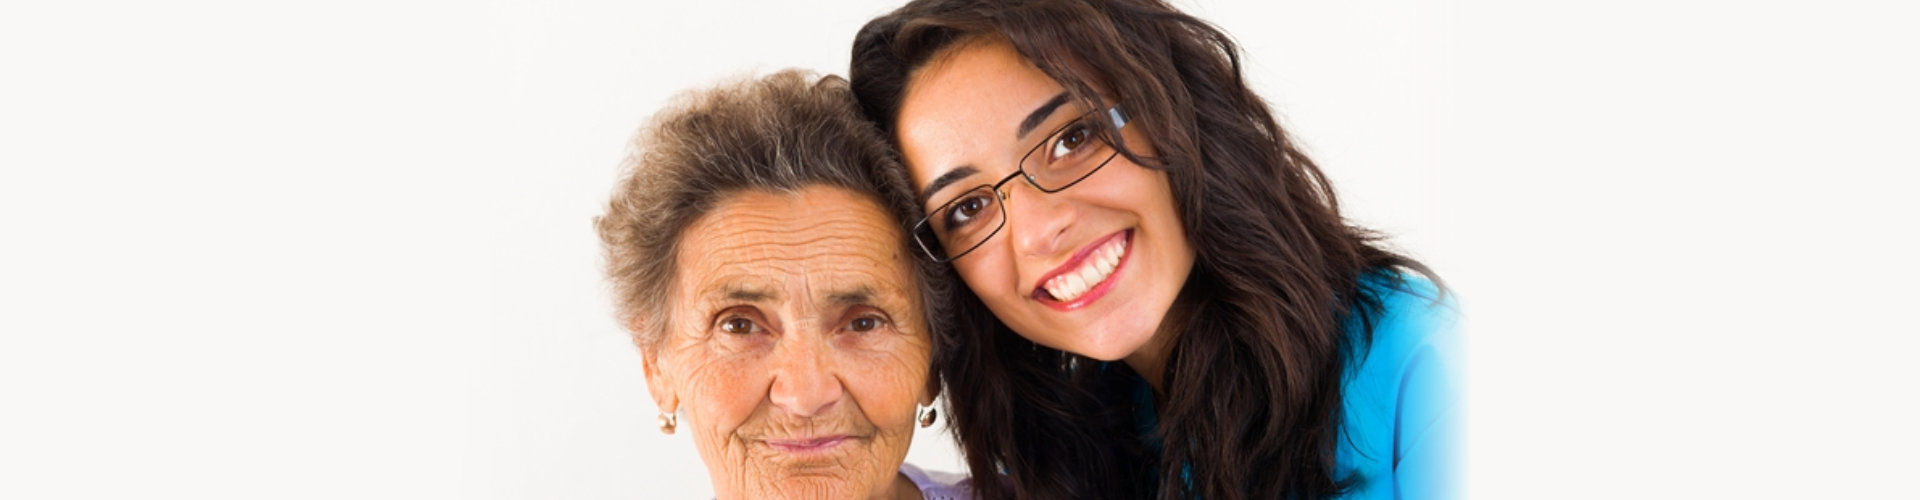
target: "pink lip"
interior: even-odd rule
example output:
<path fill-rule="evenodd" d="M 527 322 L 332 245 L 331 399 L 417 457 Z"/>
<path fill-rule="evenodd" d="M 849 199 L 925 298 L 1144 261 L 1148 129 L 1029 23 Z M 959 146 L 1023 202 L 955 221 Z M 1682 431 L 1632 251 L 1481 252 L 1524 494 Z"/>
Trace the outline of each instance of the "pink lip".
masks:
<path fill-rule="evenodd" d="M 1095 302 L 1106 295 L 1118 280 L 1116 279 L 1125 268 L 1131 256 L 1131 239 L 1133 231 L 1128 229 L 1090 243 L 1077 252 L 1070 259 L 1038 279 L 1030 297 L 1048 307 L 1063 311 L 1077 310 Z M 1063 302 L 1056 299 L 1041 285 L 1057 276 L 1079 268 L 1082 264 L 1095 250 L 1108 243 L 1115 238 L 1124 238 L 1128 240 L 1120 261 L 1113 272 L 1103 281 L 1073 301 Z"/>
<path fill-rule="evenodd" d="M 846 435 L 836 435 L 815 438 L 793 439 L 769 439 L 763 441 L 768 445 L 779 451 L 791 454 L 805 455 L 825 453 L 840 444 L 846 442 L 852 438 Z"/>

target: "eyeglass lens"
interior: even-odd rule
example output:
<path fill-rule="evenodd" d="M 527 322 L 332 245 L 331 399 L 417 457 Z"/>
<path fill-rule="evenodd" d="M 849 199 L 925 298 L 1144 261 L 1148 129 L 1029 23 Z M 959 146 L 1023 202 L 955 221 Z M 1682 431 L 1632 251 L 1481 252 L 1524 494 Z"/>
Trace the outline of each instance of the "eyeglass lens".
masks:
<path fill-rule="evenodd" d="M 981 185 L 953 197 L 933 210 L 915 229 L 915 236 L 923 250 L 936 260 L 951 260 L 971 251 L 996 234 L 1004 226 L 1006 217 L 1002 198 L 997 192 L 1015 177 L 1023 177 L 1036 188 L 1045 193 L 1059 192 L 1081 181 L 1116 156 L 1117 152 L 1093 120 L 1111 119 L 1116 130 L 1126 123 L 1118 107 L 1088 113 L 1061 127 L 1041 141 L 1021 159 L 1019 171 L 994 185 Z"/>

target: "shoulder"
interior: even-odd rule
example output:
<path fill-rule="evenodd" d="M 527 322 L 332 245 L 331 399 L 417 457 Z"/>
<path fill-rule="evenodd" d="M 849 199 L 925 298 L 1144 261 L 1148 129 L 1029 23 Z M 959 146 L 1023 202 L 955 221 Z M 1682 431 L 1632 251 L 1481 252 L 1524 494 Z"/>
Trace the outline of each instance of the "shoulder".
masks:
<path fill-rule="evenodd" d="M 1376 330 L 1385 327 L 1405 329 L 1417 329 L 1416 334 L 1447 333 L 1458 320 L 1460 314 L 1455 295 L 1448 291 L 1443 291 L 1430 280 L 1423 276 L 1383 270 L 1367 274 L 1360 280 L 1363 293 L 1368 293 L 1379 301 L 1381 308 L 1374 316 Z"/>
<path fill-rule="evenodd" d="M 972 498 L 971 483 L 970 478 L 963 474 L 934 471 L 924 471 L 913 465 L 903 463 L 900 471 L 910 479 L 921 491 L 924 498 L 928 500 L 968 500 Z"/>
<path fill-rule="evenodd" d="M 1421 276 L 1383 269 L 1363 276 L 1361 282 L 1362 291 L 1377 301 L 1378 309 L 1368 311 L 1364 318 L 1358 315 L 1348 318 L 1345 326 L 1354 337 L 1352 356 L 1346 376 L 1349 391 L 1380 391 L 1397 392 L 1410 372 L 1429 372 L 1436 368 L 1460 368 L 1464 361 L 1463 337 L 1459 327 L 1461 314 L 1454 295 Z M 1371 335 L 1359 337 L 1363 329 Z"/>
<path fill-rule="evenodd" d="M 1425 356 L 1436 355 L 1446 359 L 1454 359 L 1460 355 L 1460 309 L 1453 294 L 1438 287 L 1431 281 L 1419 275 L 1384 270 L 1370 273 L 1360 279 L 1362 291 L 1378 301 L 1379 309 L 1368 313 L 1363 324 L 1358 316 L 1347 320 L 1347 329 L 1356 333 L 1370 325 L 1370 342 L 1357 342 L 1356 347 L 1360 348 L 1358 364 L 1362 366 L 1381 363 L 1398 364 L 1417 361 Z"/>
<path fill-rule="evenodd" d="M 1461 404 L 1465 361 L 1459 309 L 1452 295 L 1419 276 L 1382 271 L 1363 277 L 1362 286 L 1381 306 L 1366 317 L 1371 327 L 1371 343 L 1357 340 L 1343 385 L 1342 437 L 1336 459 L 1345 473 L 1358 477 L 1354 498 L 1384 497 L 1398 491 L 1450 491 L 1457 471 L 1449 467 L 1458 461 Z M 1356 333 L 1369 324 L 1350 318 L 1347 328 Z"/>

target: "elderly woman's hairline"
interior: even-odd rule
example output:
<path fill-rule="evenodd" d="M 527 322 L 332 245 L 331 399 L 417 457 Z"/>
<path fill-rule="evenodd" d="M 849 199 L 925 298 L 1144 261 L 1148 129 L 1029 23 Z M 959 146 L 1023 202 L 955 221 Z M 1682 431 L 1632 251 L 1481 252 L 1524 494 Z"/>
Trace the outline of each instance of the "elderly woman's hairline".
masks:
<path fill-rule="evenodd" d="M 716 87 L 686 92 L 660 111 L 638 132 L 605 216 L 595 220 L 607 254 L 607 271 L 615 292 L 619 319 L 643 349 L 656 348 L 672 322 L 673 284 L 679 277 L 679 253 L 687 229 L 727 200 L 745 191 L 794 192 L 816 185 L 840 188 L 868 200 L 895 226 L 902 255 L 914 255 L 906 224 L 918 216 L 919 207 L 888 140 L 874 124 L 865 120 L 845 80 L 835 76 L 815 77 L 807 72 L 788 70 L 757 78 L 732 81 Z M 913 301 L 921 306 L 925 332 L 940 351 L 944 294 L 952 287 L 940 268 L 915 257 L 907 269 Z M 659 222 L 648 217 L 674 218 Z"/>

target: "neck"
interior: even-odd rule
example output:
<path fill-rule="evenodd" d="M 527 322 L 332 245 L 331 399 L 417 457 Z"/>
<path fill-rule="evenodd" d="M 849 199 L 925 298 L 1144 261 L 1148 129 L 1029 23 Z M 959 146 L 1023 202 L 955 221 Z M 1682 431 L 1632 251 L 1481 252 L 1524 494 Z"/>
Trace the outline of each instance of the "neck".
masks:
<path fill-rule="evenodd" d="M 891 492 L 878 496 L 881 498 L 889 498 L 897 500 L 920 500 L 924 498 L 922 492 L 903 472 L 895 475 L 895 479 L 891 485 Z"/>
<path fill-rule="evenodd" d="M 1166 345 L 1170 344 L 1160 333 L 1156 333 L 1155 337 L 1139 350 L 1124 358 L 1124 362 L 1147 382 L 1154 391 L 1156 398 L 1164 393 L 1163 380 L 1165 369 L 1165 363 L 1168 353 Z"/>
<path fill-rule="evenodd" d="M 1165 394 L 1165 374 L 1166 362 L 1174 345 L 1188 322 L 1191 310 L 1183 293 L 1170 307 L 1151 339 L 1133 353 L 1124 358 L 1125 363 L 1145 380 L 1153 390 L 1156 400 L 1163 399 Z"/>
<path fill-rule="evenodd" d="M 732 488 L 722 488 L 720 483 L 715 483 L 715 499 L 726 500 L 768 498 L 864 498 L 868 500 L 923 500 L 923 494 L 916 484 L 903 472 L 896 472 L 891 479 L 878 488 L 866 484 L 863 489 L 850 482 L 827 480 L 826 484 L 798 485 L 764 484 L 742 485 Z"/>

